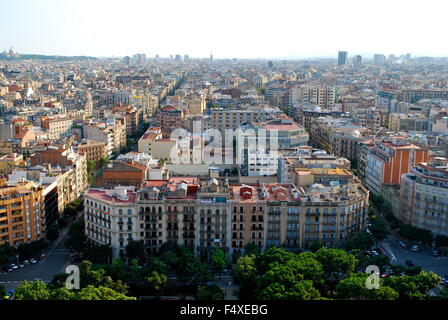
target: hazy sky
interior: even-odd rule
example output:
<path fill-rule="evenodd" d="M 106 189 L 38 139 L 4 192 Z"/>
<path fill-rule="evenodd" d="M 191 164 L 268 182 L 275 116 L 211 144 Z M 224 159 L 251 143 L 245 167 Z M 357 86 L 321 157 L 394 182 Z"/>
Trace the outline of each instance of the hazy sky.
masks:
<path fill-rule="evenodd" d="M 446 15 L 448 4 L 445 0 L 406 1 L 398 0 L 289 0 L 156 0 L 0 0 L 0 51 L 13 47 L 17 52 L 66 55 L 115 56 L 131 55 L 138 52 L 145 53 L 150 57 L 155 55 L 188 54 L 192 57 L 207 57 L 211 51 L 216 58 L 302 57 L 325 56 L 336 57 L 338 50 L 347 50 L 350 56 L 360 53 L 406 54 L 419 55 L 448 56 L 448 44 L 446 40 Z"/>

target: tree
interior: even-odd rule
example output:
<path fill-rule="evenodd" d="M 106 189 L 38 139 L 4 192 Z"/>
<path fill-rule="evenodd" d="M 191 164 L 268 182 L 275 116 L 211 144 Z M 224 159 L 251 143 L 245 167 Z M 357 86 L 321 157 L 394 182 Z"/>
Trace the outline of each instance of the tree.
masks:
<path fill-rule="evenodd" d="M 435 238 L 435 246 L 438 247 L 448 247 L 448 236 L 438 235 Z"/>
<path fill-rule="evenodd" d="M 157 271 L 153 271 L 150 276 L 146 277 L 145 281 L 148 287 L 150 288 L 151 292 L 158 294 L 156 295 L 161 295 L 165 286 L 167 280 L 167 276 L 163 274 L 158 273 Z"/>
<path fill-rule="evenodd" d="M 354 271 L 358 261 L 355 256 L 344 251 L 340 249 L 328 248 L 322 248 L 316 252 L 316 258 L 323 266 L 325 277 L 325 281 L 326 287 L 329 291 L 331 296 L 332 296 L 336 285 L 339 280 L 349 275 Z"/>
<path fill-rule="evenodd" d="M 196 296 L 196 300 L 223 300 L 225 296 L 220 287 L 214 284 L 215 285 L 205 286 L 199 286 L 197 292 Z"/>
<path fill-rule="evenodd" d="M 340 249 L 330 248 L 322 248 L 316 252 L 316 260 L 322 264 L 327 277 L 332 278 L 338 279 L 344 275 L 348 275 L 353 272 L 358 262 L 355 256 L 348 253 Z"/>
<path fill-rule="evenodd" d="M 99 168 L 104 168 L 108 165 L 110 161 L 109 159 L 105 157 L 101 157 L 98 162 Z"/>
<path fill-rule="evenodd" d="M 65 243 L 65 246 L 71 250 L 79 253 L 83 251 L 87 246 L 87 239 L 85 235 L 85 227 L 84 220 L 82 219 L 72 223 L 69 228 L 68 235 L 68 237 Z"/>
<path fill-rule="evenodd" d="M 225 267 L 228 263 L 229 262 L 228 257 L 228 255 L 220 248 L 216 248 L 212 254 L 212 261 L 216 270 L 219 274 L 220 279 L 221 277 L 221 273 Z"/>
<path fill-rule="evenodd" d="M 52 280 L 48 286 L 49 289 L 56 289 L 61 288 L 65 286 L 65 283 L 68 276 L 68 274 L 62 273 L 54 275 Z"/>
<path fill-rule="evenodd" d="M 85 287 L 89 285 L 92 285 L 96 287 L 100 285 L 104 282 L 105 278 L 105 270 L 101 268 L 96 269 L 94 271 L 92 262 L 86 260 L 81 263 L 80 268 L 80 280 L 81 286 Z"/>
<path fill-rule="evenodd" d="M 61 288 L 57 288 L 50 291 L 50 300 L 75 300 L 75 296 L 76 296 L 75 292 L 71 291 L 64 287 L 59 287 Z"/>
<path fill-rule="evenodd" d="M 244 254 L 247 255 L 255 255 L 260 254 L 261 250 L 260 249 L 255 243 L 251 242 L 247 244 L 244 249 Z"/>
<path fill-rule="evenodd" d="M 90 285 L 85 288 L 81 289 L 78 293 L 75 294 L 75 299 L 78 300 L 136 300 L 136 297 L 129 297 L 123 294 L 117 292 L 110 288 L 102 286 L 96 287 Z"/>
<path fill-rule="evenodd" d="M 5 295 L 6 293 L 4 288 L 0 283 L 0 297 L 6 296 Z"/>
<path fill-rule="evenodd" d="M 385 285 L 390 287 L 397 291 L 399 295 L 399 299 L 409 300 L 410 299 L 425 299 L 427 296 L 429 291 L 437 287 L 441 280 L 439 276 L 432 272 L 426 272 L 422 271 L 417 275 L 411 276 L 407 275 L 401 276 L 393 276 L 385 279 Z"/>
<path fill-rule="evenodd" d="M 26 279 L 15 291 L 15 300 L 48 300 L 50 297 L 50 293 L 46 286 L 44 282 L 38 280 L 33 282 L 28 282 Z"/>
<path fill-rule="evenodd" d="M 0 245 L 0 265 L 4 265 L 8 263 L 10 257 L 12 257 L 16 256 L 17 252 L 17 250 L 13 247 L 7 243 Z"/>
<path fill-rule="evenodd" d="M 257 268 L 255 263 L 256 257 L 253 253 L 252 255 L 248 255 L 240 257 L 232 267 L 232 274 L 236 283 L 243 285 L 252 284 L 256 283 L 257 272 Z"/>
<path fill-rule="evenodd" d="M 128 241 L 128 243 L 125 249 L 126 251 L 126 256 L 130 259 L 136 259 L 140 262 L 139 263 L 143 264 L 147 262 L 147 256 L 145 246 L 143 242 L 144 241 L 136 241 L 132 240 L 134 241 Z"/>
<path fill-rule="evenodd" d="M 88 248 L 83 249 L 83 254 L 82 252 L 83 259 L 88 260 L 94 263 L 101 264 L 107 264 L 110 262 L 111 256 L 112 255 L 111 248 L 107 245 L 94 245 L 90 246 L 86 247 Z"/>
<path fill-rule="evenodd" d="M 361 273 L 352 274 L 347 278 L 340 281 L 337 285 L 336 289 L 338 297 L 342 299 L 369 300 L 394 300 L 398 298 L 399 294 L 393 289 L 389 287 L 382 284 L 382 279 L 380 279 L 380 285 L 378 289 L 368 289 L 366 285 L 366 281 L 369 275 L 361 272 Z"/>
<path fill-rule="evenodd" d="M 356 249 L 363 250 L 369 250 L 375 243 L 375 241 L 372 235 L 366 232 L 363 232 L 356 234 L 352 239 L 348 240 L 345 244 L 345 248 L 348 250 L 352 250 Z"/>
<path fill-rule="evenodd" d="M 324 246 L 322 242 L 318 240 L 314 240 L 316 241 L 312 241 L 309 245 L 309 249 L 313 252 L 315 252 L 322 248 L 324 247 L 322 246 Z"/>
<path fill-rule="evenodd" d="M 87 175 L 88 183 L 90 186 L 93 185 L 94 181 L 95 169 L 95 164 L 92 160 L 88 160 L 87 163 Z"/>
<path fill-rule="evenodd" d="M 307 280 L 303 281 L 294 281 L 290 287 L 288 288 L 284 285 L 280 283 L 273 283 L 264 289 L 262 289 L 258 297 L 259 299 L 264 300 L 311 300 L 316 299 L 320 297 L 319 291 L 312 286 L 312 281 Z"/>
<path fill-rule="evenodd" d="M 388 231 L 387 226 L 383 219 L 379 218 L 376 218 L 372 223 L 369 229 L 372 233 L 372 234 L 376 239 L 380 241 L 386 238 L 389 232 Z"/>
<path fill-rule="evenodd" d="M 417 227 L 413 226 L 409 224 L 405 224 L 407 225 L 402 225 L 399 229 L 399 235 L 402 237 L 410 240 L 423 242 L 428 244 L 432 242 L 433 238 L 432 232 L 428 230 L 421 229 Z"/>
<path fill-rule="evenodd" d="M 24 259 L 28 259 L 42 251 L 42 250 L 48 246 L 47 242 L 43 239 L 38 239 L 40 240 L 33 241 L 29 243 L 23 243 L 19 245 L 17 249 L 17 253 L 22 260 Z"/>

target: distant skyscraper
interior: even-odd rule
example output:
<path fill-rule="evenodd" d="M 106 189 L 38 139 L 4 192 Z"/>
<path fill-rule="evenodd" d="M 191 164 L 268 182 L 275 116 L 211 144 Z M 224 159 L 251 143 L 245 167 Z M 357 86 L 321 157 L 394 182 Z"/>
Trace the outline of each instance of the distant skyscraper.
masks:
<path fill-rule="evenodd" d="M 385 55 L 383 54 L 374 54 L 373 61 L 374 59 L 374 64 L 383 64 L 385 61 Z"/>
<path fill-rule="evenodd" d="M 210 61 L 213 61 L 213 54 L 211 52 L 210 57 Z"/>
<path fill-rule="evenodd" d="M 272 61 L 268 61 L 268 68 L 271 69 L 273 68 L 273 62 Z"/>
<path fill-rule="evenodd" d="M 360 55 L 356 55 L 353 60 L 353 62 L 354 66 L 358 67 L 362 65 L 362 56 Z"/>
<path fill-rule="evenodd" d="M 189 62 L 189 56 L 190 55 L 186 54 L 184 56 L 184 62 Z"/>
<path fill-rule="evenodd" d="M 393 54 L 389 54 L 387 59 L 388 63 L 395 63 L 395 55 Z"/>
<path fill-rule="evenodd" d="M 338 56 L 338 66 L 341 66 L 346 64 L 348 53 L 347 51 L 339 51 Z"/>
<path fill-rule="evenodd" d="M 125 56 L 127 57 L 124 57 L 124 62 L 126 65 L 130 65 L 130 62 L 131 60 L 129 56 Z"/>
<path fill-rule="evenodd" d="M 175 58 L 176 62 L 181 62 L 181 55 L 177 54 L 176 54 Z"/>
<path fill-rule="evenodd" d="M 411 54 L 409 53 L 408 52 L 405 56 L 405 61 L 406 63 L 410 63 L 411 61 Z"/>

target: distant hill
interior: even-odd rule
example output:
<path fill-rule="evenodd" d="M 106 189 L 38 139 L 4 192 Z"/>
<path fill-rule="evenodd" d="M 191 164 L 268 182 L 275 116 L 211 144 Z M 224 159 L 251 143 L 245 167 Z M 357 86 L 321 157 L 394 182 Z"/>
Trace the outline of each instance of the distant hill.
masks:
<path fill-rule="evenodd" d="M 18 56 L 10 56 L 3 54 L 5 53 L 0 53 L 0 60 L 12 61 L 23 60 L 47 60 L 62 61 L 83 60 L 95 60 L 99 59 L 95 57 L 83 56 L 63 56 L 51 55 L 29 54 L 21 54 Z"/>

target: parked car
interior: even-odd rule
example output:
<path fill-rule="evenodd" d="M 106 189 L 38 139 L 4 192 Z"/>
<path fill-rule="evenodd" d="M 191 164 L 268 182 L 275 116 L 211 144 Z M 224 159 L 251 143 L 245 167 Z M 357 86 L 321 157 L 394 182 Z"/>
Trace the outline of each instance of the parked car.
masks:
<path fill-rule="evenodd" d="M 9 268 L 6 270 L 8 273 L 13 271 L 15 269 Z"/>
<path fill-rule="evenodd" d="M 411 247 L 411 251 L 416 252 L 420 250 L 420 247 L 417 245 L 415 245 Z"/>
<path fill-rule="evenodd" d="M 29 260 L 25 260 L 23 263 L 23 264 L 28 265 L 30 264 L 30 261 Z"/>
<path fill-rule="evenodd" d="M 32 264 L 36 264 L 37 262 L 37 260 L 35 259 L 31 259 L 30 262 Z"/>
<path fill-rule="evenodd" d="M 411 267 L 415 266 L 415 265 L 412 260 L 406 260 L 406 262 L 405 262 L 407 266 Z"/>
<path fill-rule="evenodd" d="M 402 241 L 399 241 L 398 243 L 402 248 L 406 248 L 406 244 Z"/>
<path fill-rule="evenodd" d="M 20 268 L 22 268 L 26 265 L 22 264 L 19 264 L 18 267 Z"/>
<path fill-rule="evenodd" d="M 432 250 L 432 255 L 435 257 L 441 256 L 440 255 L 439 251 L 435 250 Z"/>
<path fill-rule="evenodd" d="M 17 270 L 19 267 L 17 265 L 13 264 L 12 263 L 10 267 L 14 270 Z"/>

